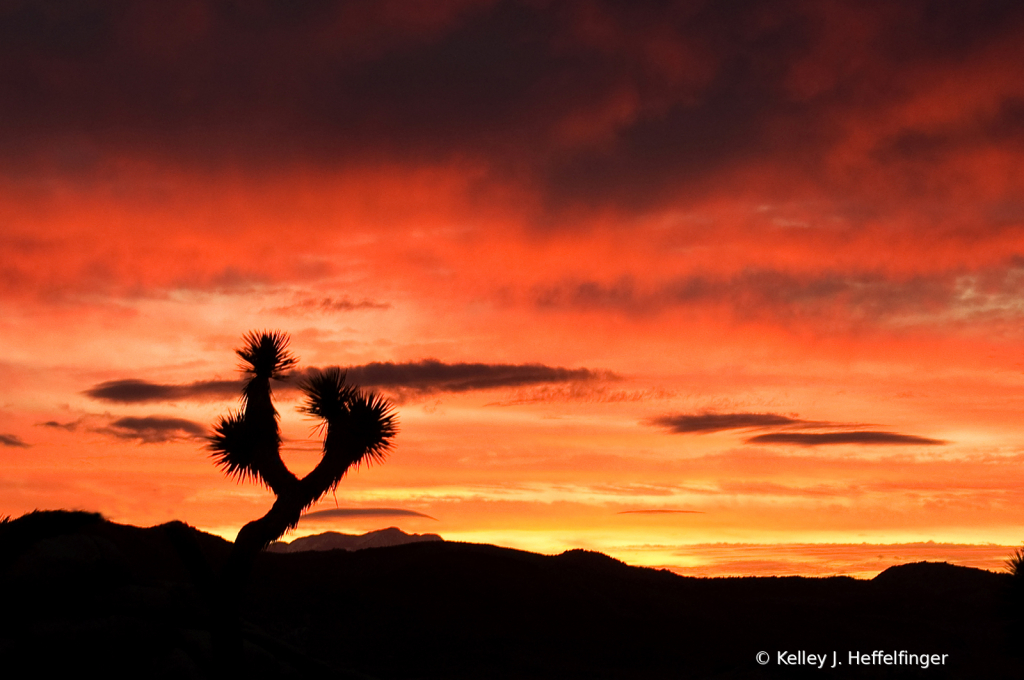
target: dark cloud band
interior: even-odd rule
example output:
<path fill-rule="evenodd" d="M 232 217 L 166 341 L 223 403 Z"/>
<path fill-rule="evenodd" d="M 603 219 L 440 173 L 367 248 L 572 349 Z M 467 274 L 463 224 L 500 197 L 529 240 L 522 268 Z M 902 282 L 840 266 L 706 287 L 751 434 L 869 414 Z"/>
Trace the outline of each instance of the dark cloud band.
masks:
<path fill-rule="evenodd" d="M 648 422 L 653 425 L 666 428 L 673 433 L 706 433 L 737 429 L 764 428 L 807 424 L 810 422 L 782 415 L 770 413 L 701 413 L 691 415 L 687 414 L 667 415 L 652 419 Z"/>
<path fill-rule="evenodd" d="M 561 383 L 575 383 L 615 378 L 614 374 L 582 368 L 574 369 L 534 364 L 445 363 L 435 360 L 402 363 L 378 362 L 345 368 L 348 383 L 360 386 L 401 390 L 419 393 L 454 392 Z M 100 383 L 85 391 L 86 395 L 95 399 L 118 403 L 137 403 L 169 401 L 237 398 L 241 392 L 242 382 L 222 380 L 198 381 L 187 384 L 160 384 L 138 379 L 125 379 Z M 294 389 L 298 380 L 276 384 L 276 388 L 284 390 Z"/>
<path fill-rule="evenodd" d="M 694 414 L 670 414 L 647 420 L 648 425 L 665 428 L 672 434 L 703 434 L 722 431 L 759 429 L 772 431 L 747 438 L 745 442 L 749 444 L 788 444 L 808 447 L 845 444 L 874 445 L 943 445 L 945 441 L 919 436 L 891 432 L 856 429 L 865 426 L 857 424 L 806 420 L 790 416 L 771 413 L 720 413 L 705 412 Z M 808 429 L 825 430 L 812 432 L 800 431 Z"/>
<path fill-rule="evenodd" d="M 733 3 L 589 2 L 585 3 L 355 2 L 282 3 L 253 1 L 251 11 L 239 12 L 231 3 L 197 0 L 184 9 L 138 0 L 80 0 L 53 11 L 47 3 L 19 2 L 4 10 L 0 36 L 0 70 L 14 75 L 0 82 L 0 115 L 8 131 L 0 155 L 10 172 L 19 172 L 40 148 L 69 169 L 85 166 L 103 149 L 170 156 L 186 163 L 236 159 L 251 167 L 275 167 L 294 157 L 325 165 L 391 158 L 435 162 L 440 158 L 492 158 L 494 167 L 524 169 L 552 204 L 647 204 L 701 189 L 741 167 L 769 161 L 779 176 L 795 171 L 814 181 L 832 145 L 842 143 L 840 120 L 902 108 L 954 55 L 959 65 L 983 64 L 1001 40 L 1024 26 L 1024 7 L 1014 2 L 958 3 L 923 0 L 899 12 L 886 11 L 882 3 L 846 3 L 844 10 L 867 34 L 838 65 L 834 54 L 846 22 L 827 21 L 828 6 L 817 3 Z M 940 157 L 968 144 L 983 146 L 976 114 L 942 127 L 909 124 L 877 141 L 867 162 L 891 164 Z M 1018 114 L 984 120 L 999 144 L 1020 139 Z"/>
<path fill-rule="evenodd" d="M 847 444 L 870 445 L 944 445 L 945 441 L 918 436 L 880 431 L 848 431 L 846 432 L 802 433 L 781 432 L 777 433 L 768 433 L 749 438 L 745 442 L 753 444 L 790 444 L 809 447 L 816 446 Z"/>
<path fill-rule="evenodd" d="M 18 448 L 26 448 L 30 446 L 16 435 L 12 434 L 0 434 L 0 445 Z"/>
<path fill-rule="evenodd" d="M 242 383 L 238 381 L 216 380 L 195 382 L 182 385 L 154 383 L 137 379 L 126 379 L 103 382 L 85 391 L 86 395 L 94 399 L 119 403 L 138 403 L 164 401 L 219 399 L 230 397 L 237 398 L 241 391 Z"/>
<path fill-rule="evenodd" d="M 127 440 L 135 440 L 142 443 L 161 443 L 181 439 L 203 437 L 206 433 L 206 429 L 197 423 L 185 419 L 154 416 L 146 417 L 125 417 L 112 421 L 108 427 L 98 428 L 93 431 Z"/>
<path fill-rule="evenodd" d="M 535 364 L 505 364 L 459 363 L 448 364 L 435 360 L 425 360 L 418 362 L 403 363 L 377 362 L 347 369 L 348 381 L 354 384 L 376 387 L 406 389 L 419 392 L 454 392 L 555 383 L 591 381 L 613 376 L 583 368 L 572 369 Z"/>

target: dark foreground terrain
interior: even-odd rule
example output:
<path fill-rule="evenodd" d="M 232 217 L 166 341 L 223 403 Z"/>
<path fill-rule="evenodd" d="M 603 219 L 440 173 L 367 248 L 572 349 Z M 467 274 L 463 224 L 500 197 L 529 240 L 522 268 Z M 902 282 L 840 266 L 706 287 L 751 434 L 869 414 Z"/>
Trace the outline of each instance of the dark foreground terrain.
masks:
<path fill-rule="evenodd" d="M 601 554 L 579 551 L 547 556 L 490 546 L 437 541 L 363 550 L 260 555 L 243 612 L 244 648 L 235 662 L 239 677 L 436 678 L 441 679 L 560 678 L 1024 678 L 1024 660 L 1015 655 L 1011 576 L 941 563 L 920 563 L 891 568 L 869 582 L 845 578 L 683 578 L 664 571 L 630 567 Z M 1 677 L 89 677 L 94 670 L 102 677 L 225 677 L 213 661 L 211 583 L 231 544 L 178 523 L 145 529 L 108 523 L 86 513 L 36 513 L 0 526 L 0 573 L 3 585 L 0 636 Z M 849 665 L 849 653 L 876 651 L 947 655 L 944 663 L 924 669 L 919 665 Z M 824 668 L 810 665 L 805 654 L 825 654 Z M 779 665 L 779 652 L 790 652 L 795 665 Z M 759 666 L 756 655 L 767 651 L 769 664 Z M 832 668 L 833 652 L 843 665 Z"/>

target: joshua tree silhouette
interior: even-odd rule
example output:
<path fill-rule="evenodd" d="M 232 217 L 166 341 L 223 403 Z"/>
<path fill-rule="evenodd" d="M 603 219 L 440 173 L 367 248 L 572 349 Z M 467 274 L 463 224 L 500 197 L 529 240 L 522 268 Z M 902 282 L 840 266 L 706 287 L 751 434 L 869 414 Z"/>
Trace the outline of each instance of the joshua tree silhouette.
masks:
<path fill-rule="evenodd" d="M 336 368 L 309 372 L 298 386 L 307 396 L 300 410 L 321 420 L 320 431 L 324 433 L 323 456 L 319 464 L 303 478 L 298 478 L 285 466 L 280 456 L 281 439 L 277 412 L 272 403 L 271 380 L 285 380 L 298 361 L 288 350 L 289 336 L 279 331 L 249 332 L 244 338 L 244 347 L 235 351 L 242 360 L 240 367 L 248 376 L 242 391 L 242 409 L 219 419 L 210 438 L 211 455 L 226 474 L 241 481 L 251 480 L 266 484 L 278 498 L 266 515 L 245 525 L 239 532 L 224 569 L 224 578 L 238 586 L 246 582 L 256 555 L 271 542 L 298 524 L 302 512 L 336 487 L 349 468 L 362 462 L 383 461 L 397 432 L 397 419 L 392 403 L 378 395 L 345 384 L 345 373 Z"/>

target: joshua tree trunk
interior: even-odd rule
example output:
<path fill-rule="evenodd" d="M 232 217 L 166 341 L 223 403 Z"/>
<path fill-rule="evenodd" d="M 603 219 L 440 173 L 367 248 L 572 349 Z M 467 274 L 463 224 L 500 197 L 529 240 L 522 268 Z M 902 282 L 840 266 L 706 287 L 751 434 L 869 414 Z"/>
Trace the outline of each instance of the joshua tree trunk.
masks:
<path fill-rule="evenodd" d="M 322 460 L 312 471 L 300 480 L 286 468 L 280 456 L 281 440 L 277 412 L 272 403 L 271 380 L 285 380 L 287 371 L 295 366 L 297 360 L 287 351 L 288 337 L 280 332 L 253 332 L 245 336 L 245 345 L 236 352 L 242 360 L 242 370 L 250 375 L 242 391 L 243 409 L 220 419 L 210 440 L 213 457 L 229 476 L 242 480 L 251 478 L 268 486 L 278 498 L 266 515 L 245 525 L 239 532 L 222 572 L 222 625 L 221 655 L 224 660 L 232 653 L 223 649 L 240 650 L 241 639 L 237 624 L 237 613 L 257 555 L 270 543 L 298 524 L 302 512 L 336 487 L 349 468 L 362 462 L 383 461 L 397 431 L 397 420 L 390 402 L 376 395 L 345 384 L 345 374 L 337 368 L 310 372 L 299 387 L 307 395 L 302 411 L 321 420 L 325 434 Z"/>

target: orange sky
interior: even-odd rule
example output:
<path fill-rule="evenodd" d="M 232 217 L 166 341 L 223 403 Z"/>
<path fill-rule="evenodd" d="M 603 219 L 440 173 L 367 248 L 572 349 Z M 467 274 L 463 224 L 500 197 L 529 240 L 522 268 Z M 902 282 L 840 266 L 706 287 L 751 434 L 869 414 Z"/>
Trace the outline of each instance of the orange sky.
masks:
<path fill-rule="evenodd" d="M 231 388 L 208 381 L 237 379 L 234 349 L 248 329 L 288 331 L 302 366 L 343 365 L 398 402 L 402 429 L 388 463 L 354 472 L 317 508 L 398 509 L 431 517 L 381 513 L 303 522 L 298 534 L 389 527 L 548 552 L 584 547 L 686 573 L 873 573 L 901 559 L 946 559 L 993 569 L 1024 536 L 1024 419 L 1024 9 L 1013 3 L 865 2 L 698 3 L 352 2 L 293 8 L 267 1 L 241 9 L 210 0 L 159 8 L 151 3 L 85 1 L 58 9 L 30 3 L 0 8 L 0 175 L 0 514 L 61 507 L 98 511 L 115 521 L 146 525 L 177 519 L 228 536 L 270 507 L 270 492 L 223 478 L 204 452 L 202 433 L 236 402 Z M 288 465 L 301 472 L 315 464 L 317 443 L 292 391 L 278 391 Z"/>

